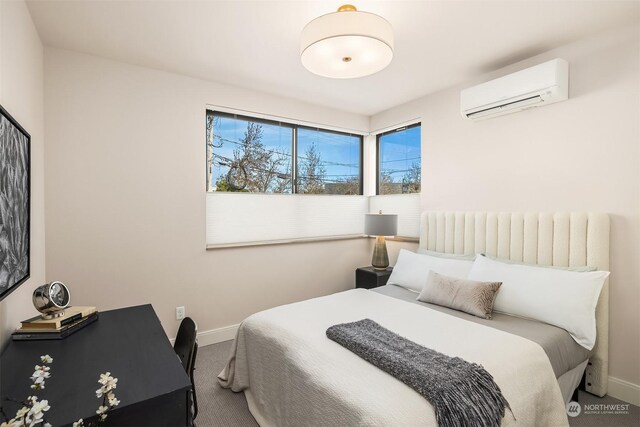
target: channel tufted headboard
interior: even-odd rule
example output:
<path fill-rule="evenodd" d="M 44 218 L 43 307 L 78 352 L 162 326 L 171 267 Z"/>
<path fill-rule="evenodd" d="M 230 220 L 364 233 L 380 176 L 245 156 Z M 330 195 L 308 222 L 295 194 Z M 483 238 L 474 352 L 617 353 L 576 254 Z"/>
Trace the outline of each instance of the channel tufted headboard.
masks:
<path fill-rule="evenodd" d="M 470 212 L 424 212 L 421 217 L 420 248 L 446 253 L 463 254 L 483 253 L 500 258 L 547 266 L 589 266 L 609 271 L 609 218 L 607 214 L 597 213 L 514 213 Z M 597 338 L 593 353 L 586 369 L 586 391 L 601 397 L 607 393 L 608 381 L 609 290 L 607 280 L 602 290 L 596 311 Z"/>

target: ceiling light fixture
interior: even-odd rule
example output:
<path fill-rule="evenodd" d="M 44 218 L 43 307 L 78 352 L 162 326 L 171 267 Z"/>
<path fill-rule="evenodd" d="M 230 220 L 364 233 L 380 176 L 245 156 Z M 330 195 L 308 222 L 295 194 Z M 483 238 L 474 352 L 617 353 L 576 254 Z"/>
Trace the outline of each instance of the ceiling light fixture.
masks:
<path fill-rule="evenodd" d="M 301 60 L 304 67 L 315 74 L 326 77 L 344 79 L 362 77 L 373 74 L 385 68 L 391 62 L 393 55 L 393 33 L 391 25 L 383 18 L 375 14 L 358 11 L 354 5 L 343 5 L 335 12 L 321 16 L 308 23 L 302 31 L 301 42 Z"/>

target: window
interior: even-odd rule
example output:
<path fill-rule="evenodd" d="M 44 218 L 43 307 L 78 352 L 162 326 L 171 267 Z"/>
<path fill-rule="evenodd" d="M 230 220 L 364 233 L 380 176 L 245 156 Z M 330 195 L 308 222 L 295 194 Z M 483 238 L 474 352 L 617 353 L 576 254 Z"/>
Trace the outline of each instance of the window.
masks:
<path fill-rule="evenodd" d="M 419 193 L 421 184 L 421 124 L 416 124 L 396 129 L 377 135 L 378 164 L 377 185 L 377 194 L 383 195 L 390 194 L 400 194 Z"/>
<path fill-rule="evenodd" d="M 363 196 L 363 135 L 320 128 L 307 124 L 284 122 L 267 117 L 254 117 L 208 110 L 206 116 L 207 159 L 206 230 L 206 242 L 209 249 L 267 244 L 274 244 L 304 241 L 363 237 L 364 213 L 381 211 L 399 214 L 398 236 L 416 238 L 419 233 L 420 201 L 420 124 L 400 128 L 377 135 L 378 160 L 371 159 L 371 166 L 377 162 L 378 196 Z M 373 170 L 365 176 L 373 178 Z M 395 193 L 406 193 L 400 197 Z"/>
<path fill-rule="evenodd" d="M 211 111 L 207 111 L 207 191 L 219 192 L 284 193 L 353 195 L 362 194 L 361 154 L 362 150 L 362 136 L 268 120 Z"/>
<path fill-rule="evenodd" d="M 299 128 L 297 132 L 298 147 L 297 154 L 297 192 L 309 194 L 342 194 L 353 195 L 362 194 L 361 165 L 361 154 L 362 137 L 336 132 L 327 131 L 319 129 Z"/>

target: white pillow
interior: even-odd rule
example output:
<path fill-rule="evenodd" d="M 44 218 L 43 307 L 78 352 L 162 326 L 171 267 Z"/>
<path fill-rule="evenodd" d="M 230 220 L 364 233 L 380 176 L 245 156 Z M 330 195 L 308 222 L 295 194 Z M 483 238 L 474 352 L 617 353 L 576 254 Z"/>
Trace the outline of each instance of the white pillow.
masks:
<path fill-rule="evenodd" d="M 388 280 L 387 284 L 394 284 L 419 293 L 426 283 L 430 270 L 442 275 L 449 276 L 465 280 L 473 264 L 473 260 L 455 259 L 436 257 L 424 254 L 418 254 L 407 250 L 401 249 L 396 263 Z"/>
<path fill-rule="evenodd" d="M 501 281 L 502 285 L 494 303 L 494 311 L 536 320 L 560 327 L 569 332 L 576 342 L 590 351 L 594 346 L 596 338 L 596 327 L 595 312 L 598 299 L 604 282 L 610 273 L 605 271 L 579 272 L 499 262 L 480 255 L 476 259 L 468 277 L 470 280 L 483 281 Z"/>
<path fill-rule="evenodd" d="M 456 259 L 461 260 L 459 259 L 474 261 L 477 254 L 457 254 L 445 253 L 427 250 L 428 249 L 419 248 L 417 251 L 418 254 L 425 254 L 436 257 L 443 258 Z"/>

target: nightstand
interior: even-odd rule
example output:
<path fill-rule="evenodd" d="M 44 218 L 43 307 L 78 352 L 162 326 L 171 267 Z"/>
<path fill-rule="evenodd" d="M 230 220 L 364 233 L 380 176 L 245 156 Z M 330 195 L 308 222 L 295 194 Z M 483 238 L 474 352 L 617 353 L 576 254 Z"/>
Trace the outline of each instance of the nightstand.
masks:
<path fill-rule="evenodd" d="M 377 270 L 370 266 L 357 268 L 355 274 L 356 288 L 361 288 L 368 289 L 383 286 L 387 283 L 392 271 L 392 267 L 390 267 L 385 270 Z"/>

